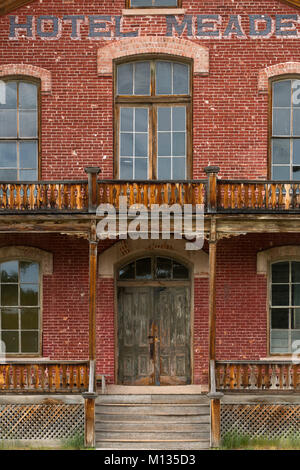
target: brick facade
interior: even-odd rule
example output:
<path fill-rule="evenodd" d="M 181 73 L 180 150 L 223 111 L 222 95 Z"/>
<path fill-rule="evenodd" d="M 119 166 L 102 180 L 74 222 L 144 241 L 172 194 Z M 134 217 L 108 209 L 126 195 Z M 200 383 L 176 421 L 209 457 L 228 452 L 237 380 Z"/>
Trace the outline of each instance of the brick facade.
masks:
<path fill-rule="evenodd" d="M 43 180 L 74 179 L 87 179 L 83 169 L 88 166 L 101 166 L 101 179 L 112 179 L 114 165 L 113 60 L 123 56 L 149 53 L 180 55 L 194 60 L 193 92 L 193 179 L 203 178 L 206 165 L 219 165 L 221 178 L 268 179 L 268 79 L 279 74 L 300 74 L 300 51 L 295 36 L 250 37 L 249 15 L 290 15 L 300 13 L 295 8 L 275 0 L 233 2 L 229 0 L 183 0 L 182 7 L 193 22 L 183 26 L 181 35 L 166 23 L 165 15 L 121 16 L 126 1 L 118 0 L 101 2 L 49 0 L 45 2 L 34 2 L 0 18 L 0 78 L 9 75 L 24 75 L 41 79 L 41 176 Z M 217 359 L 258 359 L 268 356 L 267 280 L 256 272 L 256 256 L 258 251 L 274 246 L 300 244 L 300 235 L 256 234 L 223 239 L 218 243 L 217 268 Z M 53 275 L 43 278 L 43 357 L 66 359 L 86 359 L 88 355 L 88 242 L 84 239 L 52 234 L 11 234 L 0 234 L 0 245 L 28 245 L 52 251 L 54 263 Z M 109 375 L 108 382 L 114 382 L 115 366 L 115 295 L 114 279 L 97 278 L 97 372 Z M 194 383 L 206 384 L 208 379 L 208 278 L 198 278 L 194 280 L 193 365 Z M 220 37 L 197 37 L 195 18 L 200 15 L 220 15 L 224 22 L 219 25 Z M 105 25 L 94 29 L 104 35 L 91 37 L 87 19 L 91 15 L 106 15 Z M 230 15 L 240 15 L 244 37 L 225 32 Z M 37 30 L 37 18 L 48 16 L 58 18 L 58 34 L 53 36 L 46 23 Z M 76 28 L 65 15 L 81 15 Z M 10 17 L 23 27 L 10 31 Z M 99 253 L 111 244 L 102 242 L 99 246 Z M 178 18 L 179 25 L 183 18 L 181 14 Z M 174 37 L 165 36 L 170 31 Z"/>

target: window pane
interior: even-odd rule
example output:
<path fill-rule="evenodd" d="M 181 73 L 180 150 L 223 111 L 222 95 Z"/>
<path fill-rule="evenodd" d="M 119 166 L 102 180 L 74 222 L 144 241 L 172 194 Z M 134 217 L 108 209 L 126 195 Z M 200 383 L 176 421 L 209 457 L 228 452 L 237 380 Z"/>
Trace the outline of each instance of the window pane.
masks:
<path fill-rule="evenodd" d="M 131 7 L 142 7 L 163 6 L 177 6 L 177 0 L 131 0 Z"/>
<path fill-rule="evenodd" d="M 148 134 L 142 133 L 138 133 L 140 134 L 135 134 L 135 156 L 146 157 L 147 157 L 148 153 Z"/>
<path fill-rule="evenodd" d="M 123 158 L 121 158 L 120 161 L 120 179 L 133 179 L 133 159 Z"/>
<path fill-rule="evenodd" d="M 1 282 L 4 283 L 14 283 L 18 282 L 18 261 L 10 261 L 1 264 Z"/>
<path fill-rule="evenodd" d="M 20 142 L 19 148 L 20 150 L 20 168 L 36 169 L 37 167 L 37 143 L 35 142 Z"/>
<path fill-rule="evenodd" d="M 0 137 L 17 137 L 17 111 L 8 109 L 4 110 L 0 110 Z"/>
<path fill-rule="evenodd" d="M 16 284 L 2 284 L 1 287 L 1 305 L 6 306 L 18 306 L 18 285 Z"/>
<path fill-rule="evenodd" d="M 296 108 L 300 106 L 299 94 L 300 90 L 300 80 L 292 80 L 292 103 L 293 107 L 297 107 Z"/>
<path fill-rule="evenodd" d="M 37 86 L 33 84 L 22 82 L 19 85 L 19 105 L 21 109 L 37 109 Z"/>
<path fill-rule="evenodd" d="M 171 133 L 166 132 L 162 133 L 163 132 L 158 132 L 158 152 L 157 150 L 158 156 L 170 156 L 172 155 L 171 150 Z"/>
<path fill-rule="evenodd" d="M 168 158 L 158 158 L 158 176 L 157 174 L 158 179 L 163 180 L 167 180 L 171 179 L 171 159 L 170 157 Z"/>
<path fill-rule="evenodd" d="M 120 153 L 121 156 L 133 156 L 133 134 L 131 133 L 121 133 Z"/>
<path fill-rule="evenodd" d="M 135 277 L 135 264 L 134 262 L 122 267 L 119 271 L 119 278 L 122 279 L 134 279 Z"/>
<path fill-rule="evenodd" d="M 278 263 L 272 264 L 272 283 L 288 283 L 289 281 L 289 263 L 287 262 L 280 262 Z"/>
<path fill-rule="evenodd" d="M 291 352 L 298 351 L 299 349 L 300 333 L 299 329 L 298 331 L 292 331 L 291 334 Z"/>
<path fill-rule="evenodd" d="M 1 167 L 12 168 L 17 168 L 17 146 L 16 142 L 0 142 L 0 169 Z"/>
<path fill-rule="evenodd" d="M 290 80 L 286 80 L 284 81 L 279 81 L 273 84 L 273 106 L 276 107 L 290 107 L 291 105 L 291 82 Z"/>
<path fill-rule="evenodd" d="M 131 7 L 136 7 L 149 6 L 153 6 L 153 0 L 131 0 Z"/>
<path fill-rule="evenodd" d="M 19 328 L 18 317 L 18 310 L 16 309 L 3 309 L 5 308 L 1 309 L 1 328 L 7 330 L 15 330 Z"/>
<path fill-rule="evenodd" d="M 39 281 L 39 267 L 38 263 L 21 261 L 20 264 L 20 282 L 23 283 L 38 283 Z"/>
<path fill-rule="evenodd" d="M 278 284 L 272 286 L 272 305 L 275 306 L 288 306 L 289 304 L 289 285 L 282 285 Z"/>
<path fill-rule="evenodd" d="M 168 95 L 172 94 L 172 64 L 169 62 L 157 62 L 156 65 L 156 94 L 161 95 L 163 94 Z"/>
<path fill-rule="evenodd" d="M 23 306 L 27 306 L 25 305 L 31 306 L 38 305 L 38 285 L 34 284 L 21 284 L 20 287 L 20 304 Z"/>
<path fill-rule="evenodd" d="M 123 95 L 132 95 L 133 93 L 133 64 L 123 64 L 118 66 L 118 70 L 117 74 L 118 78 L 118 94 Z"/>
<path fill-rule="evenodd" d="M 174 63 L 173 66 L 173 94 L 180 94 L 184 95 L 189 93 L 189 68 L 187 65 L 183 64 Z"/>
<path fill-rule="evenodd" d="M 21 169 L 19 177 L 20 176 L 19 180 L 20 179 L 22 181 L 34 181 L 38 179 L 37 174 L 37 170 L 22 170 Z"/>
<path fill-rule="evenodd" d="M 271 327 L 274 329 L 288 329 L 289 327 L 289 309 L 272 309 L 271 314 Z"/>
<path fill-rule="evenodd" d="M 149 95 L 150 93 L 150 63 L 148 62 L 137 62 L 135 65 L 135 87 L 134 94 L 137 95 Z"/>
<path fill-rule="evenodd" d="M 172 260 L 171 260 L 167 258 L 159 258 L 159 256 L 156 260 L 156 278 L 159 279 L 171 279 L 172 277 Z"/>
<path fill-rule="evenodd" d="M 293 284 L 292 287 L 292 305 L 299 306 L 300 306 L 300 284 Z"/>
<path fill-rule="evenodd" d="M 151 279 L 152 277 L 152 265 L 151 258 L 143 258 L 145 259 L 137 260 L 136 263 L 136 279 Z"/>
<path fill-rule="evenodd" d="M 275 330 L 271 331 L 271 353 L 284 353 L 289 352 L 289 348 L 288 339 L 289 332 L 285 330 L 277 331 Z"/>
<path fill-rule="evenodd" d="M 186 154 L 186 142 L 185 137 L 186 137 L 184 132 L 173 132 L 172 136 L 173 140 L 173 156 L 185 156 Z"/>
<path fill-rule="evenodd" d="M 186 175 L 186 159 L 184 158 L 174 158 L 172 159 L 173 165 L 173 178 L 174 180 L 178 180 L 185 179 Z"/>
<path fill-rule="evenodd" d="M 9 353 L 15 353 L 19 352 L 19 335 L 18 331 L 3 331 L 1 332 L 2 340 L 6 346 L 6 352 Z"/>
<path fill-rule="evenodd" d="M 273 164 L 282 164 L 286 163 L 289 164 L 290 162 L 290 140 L 288 139 L 273 139 L 272 144 L 272 158 Z"/>
<path fill-rule="evenodd" d="M 19 114 L 19 119 L 20 131 L 19 133 L 20 137 L 37 137 L 37 111 L 26 110 L 24 111 L 20 111 Z"/>
<path fill-rule="evenodd" d="M 154 5 L 157 6 L 177 6 L 177 0 L 154 0 Z"/>
<path fill-rule="evenodd" d="M 173 262 L 173 278 L 176 279 L 188 279 L 189 277 L 189 272 L 187 268 L 183 265 L 174 261 Z"/>
<path fill-rule="evenodd" d="M 35 308 L 24 308 L 22 309 L 21 310 L 21 329 L 38 329 L 39 325 L 39 309 Z"/>
<path fill-rule="evenodd" d="M 1 88 L 0 105 L 0 110 L 5 109 L 16 109 L 17 107 L 17 83 L 15 82 L 2 82 Z"/>
<path fill-rule="evenodd" d="M 290 166 L 273 166 L 272 169 L 273 174 L 272 178 L 275 180 L 279 181 L 280 180 L 290 180 Z"/>
<path fill-rule="evenodd" d="M 300 165 L 300 139 L 293 139 L 293 163 L 297 165 Z"/>
<path fill-rule="evenodd" d="M 148 109 L 146 108 L 135 108 L 135 131 L 138 132 L 148 132 Z"/>
<path fill-rule="evenodd" d="M 184 107 L 173 107 L 172 110 L 172 117 L 173 131 L 186 131 L 186 108 Z"/>
<path fill-rule="evenodd" d="M 300 329 L 300 308 L 296 309 L 293 309 L 292 312 L 293 317 L 292 318 L 292 328 L 295 329 Z"/>
<path fill-rule="evenodd" d="M 38 352 L 38 332 L 28 331 L 22 331 L 21 334 L 21 352 L 24 353 L 33 353 Z"/>
<path fill-rule="evenodd" d="M 171 131 L 171 108 L 169 107 L 159 107 L 158 110 L 158 130 L 161 131 Z"/>
<path fill-rule="evenodd" d="M 277 136 L 284 135 L 290 135 L 290 113 L 291 115 L 290 109 L 273 109 L 273 134 L 274 136 L 279 135 Z"/>
<path fill-rule="evenodd" d="M 293 110 L 293 135 L 296 136 L 300 136 L 300 109 L 297 109 L 297 108 Z"/>
<path fill-rule="evenodd" d="M 133 116 L 134 108 L 121 108 L 120 111 L 120 127 L 121 131 L 133 132 Z"/>
<path fill-rule="evenodd" d="M 147 165 L 148 160 L 145 158 L 136 158 L 135 161 L 135 179 L 140 180 L 146 180 L 148 176 L 148 172 Z"/>
<path fill-rule="evenodd" d="M 298 283 L 299 282 L 300 284 L 300 262 L 293 262 L 291 263 L 292 273 L 292 282 Z"/>

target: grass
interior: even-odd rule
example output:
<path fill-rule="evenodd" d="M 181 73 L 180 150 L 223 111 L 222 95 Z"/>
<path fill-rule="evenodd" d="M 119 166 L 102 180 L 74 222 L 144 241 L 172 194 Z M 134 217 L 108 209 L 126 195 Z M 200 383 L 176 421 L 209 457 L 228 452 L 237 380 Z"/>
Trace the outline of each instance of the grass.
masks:
<path fill-rule="evenodd" d="M 62 444 L 62 448 L 66 450 L 81 450 L 86 449 L 84 446 L 84 434 L 80 433 L 78 433 L 74 435 L 74 436 L 67 439 L 63 440 Z"/>
<path fill-rule="evenodd" d="M 233 433 L 227 433 L 222 440 L 221 449 L 224 450 L 241 450 L 245 449 L 250 450 L 300 450 L 300 439 L 299 435 L 295 435 L 291 433 L 290 437 L 283 438 L 279 438 L 271 439 L 267 437 L 253 437 L 232 432 Z"/>

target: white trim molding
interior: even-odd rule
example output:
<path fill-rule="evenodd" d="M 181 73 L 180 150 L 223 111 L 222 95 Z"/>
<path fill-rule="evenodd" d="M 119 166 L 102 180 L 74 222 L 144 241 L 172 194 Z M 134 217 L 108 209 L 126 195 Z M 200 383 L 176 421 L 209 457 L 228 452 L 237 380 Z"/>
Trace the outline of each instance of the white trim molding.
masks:
<path fill-rule="evenodd" d="M 271 248 L 257 253 L 257 274 L 267 275 L 268 271 L 268 265 L 274 261 L 287 260 L 300 260 L 300 245 L 289 245 L 285 246 L 280 246 Z"/>
<path fill-rule="evenodd" d="M 129 239 L 119 241 L 99 255 L 98 272 L 100 278 L 114 278 L 114 272 L 116 267 L 126 263 L 133 259 L 150 253 L 163 255 L 177 259 L 190 266 L 192 275 L 197 278 L 208 277 L 209 273 L 209 257 L 207 253 L 202 250 L 196 251 L 189 251 L 185 250 L 186 240 L 133 240 Z"/>
<path fill-rule="evenodd" d="M 27 260 L 37 262 L 40 264 L 41 271 L 42 275 L 53 275 L 53 254 L 44 250 L 35 247 L 27 246 L 14 246 L 5 246 L 0 248 L 0 262 L 17 259 L 20 260 Z"/>

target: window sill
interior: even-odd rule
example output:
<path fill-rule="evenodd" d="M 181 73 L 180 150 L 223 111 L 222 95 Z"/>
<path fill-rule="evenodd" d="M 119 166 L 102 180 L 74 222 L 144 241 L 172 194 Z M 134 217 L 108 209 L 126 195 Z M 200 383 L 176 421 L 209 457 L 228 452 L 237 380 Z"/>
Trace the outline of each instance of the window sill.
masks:
<path fill-rule="evenodd" d="M 49 356 L 48 358 L 36 356 L 31 357 L 27 356 L 22 357 L 20 356 L 15 357 L 9 356 L 8 355 L 4 358 L 0 358 L 0 363 L 23 363 L 21 364 L 28 363 L 32 363 L 49 362 L 50 360 Z"/>
<path fill-rule="evenodd" d="M 277 355 L 267 357 L 265 358 L 260 358 L 260 361 L 271 361 L 269 362 L 284 361 L 291 362 L 293 358 L 293 355 L 291 354 L 292 355 L 275 356 Z"/>
<path fill-rule="evenodd" d="M 122 15 L 125 16 L 141 16 L 160 15 L 184 15 L 185 13 L 185 9 L 179 8 L 145 8 L 141 9 L 139 8 L 137 9 L 123 9 L 122 11 Z"/>

